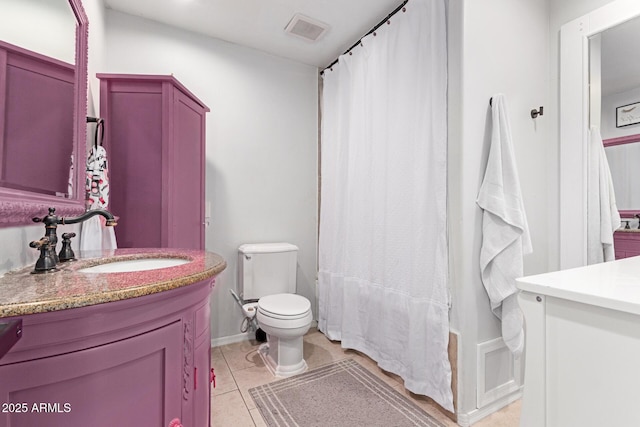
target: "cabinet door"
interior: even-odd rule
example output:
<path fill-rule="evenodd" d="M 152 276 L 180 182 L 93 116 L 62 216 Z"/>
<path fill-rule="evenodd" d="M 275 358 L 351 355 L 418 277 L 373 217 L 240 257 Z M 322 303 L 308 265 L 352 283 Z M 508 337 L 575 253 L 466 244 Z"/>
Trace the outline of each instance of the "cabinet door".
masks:
<path fill-rule="evenodd" d="M 204 249 L 204 112 L 201 106 L 175 88 L 174 93 L 174 123 L 171 147 L 171 160 L 169 200 L 169 247 L 197 249 Z"/>
<path fill-rule="evenodd" d="M 108 141 L 105 145 L 109 155 L 109 174 L 111 190 L 109 208 L 111 212 L 119 218 L 115 232 L 119 247 L 161 247 L 163 202 L 162 172 L 163 168 L 163 127 L 162 95 L 159 87 L 141 85 L 134 83 L 114 83 L 110 87 L 110 91 L 103 90 L 100 95 L 108 99 L 109 118 L 106 123 L 106 137 Z"/>
<path fill-rule="evenodd" d="M 210 342 L 203 342 L 196 350 L 194 356 L 194 362 L 196 371 L 195 376 L 194 410 L 194 426 L 210 426 L 210 400 L 211 396 L 210 373 L 211 366 L 210 359 Z"/>
<path fill-rule="evenodd" d="M 191 425 L 201 427 L 210 426 L 210 400 L 211 396 L 210 385 L 211 354 L 210 319 L 210 308 L 209 301 L 207 300 L 194 312 L 193 321 L 195 326 L 194 331 L 193 374 L 193 390 L 189 401 L 185 401 L 186 407 L 183 406 L 184 425 Z M 188 413 L 191 418 L 186 417 Z"/>
<path fill-rule="evenodd" d="M 0 367 L 0 404 L 5 404 L 5 413 L 0 412 L 0 425 L 8 427 L 26 427 L 41 426 L 54 427 L 83 426 L 102 427 L 125 426 L 130 427 L 153 426 L 167 426 L 172 419 L 181 417 L 181 394 L 183 334 L 180 321 L 139 336 L 93 348 L 72 353 L 8 365 Z M 26 409 L 18 414 L 15 409 Z"/>

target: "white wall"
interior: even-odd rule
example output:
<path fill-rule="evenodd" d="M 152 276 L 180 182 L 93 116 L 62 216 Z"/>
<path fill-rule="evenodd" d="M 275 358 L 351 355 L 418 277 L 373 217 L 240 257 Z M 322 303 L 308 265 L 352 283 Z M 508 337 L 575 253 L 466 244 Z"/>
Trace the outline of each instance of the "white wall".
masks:
<path fill-rule="evenodd" d="M 507 99 L 515 153 L 532 240 L 534 253 L 525 257 L 525 275 L 548 271 L 548 177 L 547 154 L 549 149 L 548 116 L 554 113 L 548 109 L 548 2 L 536 0 L 489 0 L 481 2 L 471 1 L 451 2 L 450 51 L 450 88 L 456 96 L 450 99 L 450 128 L 461 128 L 450 135 L 450 234 L 453 294 L 452 325 L 461 335 L 459 346 L 459 378 L 458 411 L 464 421 L 477 417 L 476 404 L 478 345 L 501 336 L 499 320 L 491 313 L 488 297 L 480 279 L 479 258 L 481 243 L 481 212 L 475 202 L 484 173 L 489 148 L 490 114 L 489 100 L 494 93 L 504 93 Z M 545 106 L 545 115 L 534 120 L 530 116 L 530 109 Z M 502 373 L 494 371 L 479 373 L 486 376 L 488 382 Z"/>
<path fill-rule="evenodd" d="M 84 1 L 83 5 L 89 21 L 88 66 L 88 92 L 87 115 L 96 117 L 99 109 L 99 81 L 94 75 L 104 69 L 106 60 L 105 55 L 105 12 L 103 0 L 93 0 L 91 1 Z M 89 140 L 93 142 L 92 133 L 96 125 L 88 125 Z"/>
<path fill-rule="evenodd" d="M 315 308 L 315 293 L 317 228 L 317 69 L 236 45 L 139 18 L 107 10 L 106 17 L 106 67 L 101 72 L 149 74 L 172 74 L 212 109 L 207 116 L 206 200 L 211 204 L 211 224 L 206 231 L 206 249 L 222 255 L 229 265 L 219 277 L 212 298 L 212 337 L 218 339 L 238 334 L 243 316 L 228 291 L 237 287 L 236 249 L 241 243 L 284 241 L 299 245 L 298 292 L 310 299 Z"/>

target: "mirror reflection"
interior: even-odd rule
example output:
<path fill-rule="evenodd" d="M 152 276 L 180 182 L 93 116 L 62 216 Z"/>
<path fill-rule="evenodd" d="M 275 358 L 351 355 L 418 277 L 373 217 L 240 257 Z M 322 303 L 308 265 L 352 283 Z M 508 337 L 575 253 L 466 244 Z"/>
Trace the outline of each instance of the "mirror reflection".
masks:
<path fill-rule="evenodd" d="M 640 42 L 640 18 L 635 18 L 606 30 L 590 38 L 589 42 L 590 108 L 590 126 L 597 126 L 600 130 L 613 185 L 618 212 L 620 213 L 622 226 L 614 234 L 615 259 L 640 255 L 640 191 L 636 174 L 640 157 L 640 57 L 637 53 L 637 47 Z"/>
<path fill-rule="evenodd" d="M 624 217 L 633 217 L 633 215 L 625 215 L 627 211 L 640 210 L 640 195 L 634 175 L 640 158 L 640 90 L 640 56 L 637 52 L 637 47 L 640 42 L 640 19 L 636 18 L 607 30 L 601 34 L 601 123 L 602 135 L 615 189 L 618 208 Z"/>
<path fill-rule="evenodd" d="M 624 211 L 640 211 L 640 191 L 638 177 L 638 163 L 640 159 L 640 136 L 637 141 L 620 144 L 605 146 L 605 150 L 609 164 L 615 191 L 617 205 L 622 217 L 634 217 L 628 214 Z"/>
<path fill-rule="evenodd" d="M 71 199 L 73 191 L 70 170 L 74 145 L 74 105 L 76 20 L 67 0 L 0 0 L 0 104 L 0 187 Z"/>
<path fill-rule="evenodd" d="M 75 36 L 76 20 L 67 0 L 0 0 L 0 40 L 70 64 L 75 64 Z"/>

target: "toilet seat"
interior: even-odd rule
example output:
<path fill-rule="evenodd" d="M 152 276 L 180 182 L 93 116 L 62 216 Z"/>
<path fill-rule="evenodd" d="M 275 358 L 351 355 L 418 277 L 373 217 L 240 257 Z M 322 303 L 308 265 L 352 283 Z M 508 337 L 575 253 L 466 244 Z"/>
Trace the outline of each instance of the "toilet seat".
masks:
<path fill-rule="evenodd" d="M 299 295 L 283 293 L 285 294 L 278 294 L 262 297 L 258 302 L 258 311 L 265 316 L 276 319 L 287 320 L 291 320 L 303 318 L 307 316 L 311 309 L 311 305 L 309 300 Z"/>
<path fill-rule="evenodd" d="M 257 316 L 259 325 L 284 330 L 294 330 L 300 328 L 308 328 L 312 320 L 311 303 L 305 298 L 295 294 L 276 294 L 263 297 L 258 301 Z"/>

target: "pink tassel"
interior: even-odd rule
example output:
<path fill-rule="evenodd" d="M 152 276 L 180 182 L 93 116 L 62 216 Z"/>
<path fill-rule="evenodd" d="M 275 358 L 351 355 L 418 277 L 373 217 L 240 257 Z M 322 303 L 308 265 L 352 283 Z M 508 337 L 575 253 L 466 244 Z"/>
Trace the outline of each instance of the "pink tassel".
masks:
<path fill-rule="evenodd" d="M 180 420 L 177 418 L 171 421 L 168 427 L 183 427 Z"/>

